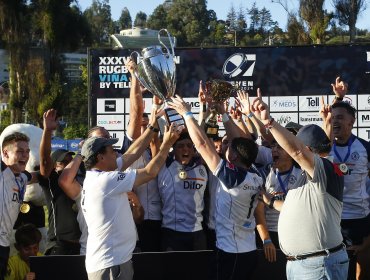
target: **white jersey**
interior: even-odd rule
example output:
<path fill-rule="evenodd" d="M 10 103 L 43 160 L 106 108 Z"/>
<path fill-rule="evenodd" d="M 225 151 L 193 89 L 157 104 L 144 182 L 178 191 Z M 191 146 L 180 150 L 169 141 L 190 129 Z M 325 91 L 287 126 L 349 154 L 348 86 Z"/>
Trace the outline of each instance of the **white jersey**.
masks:
<path fill-rule="evenodd" d="M 292 169 L 286 172 L 282 172 L 280 173 L 271 167 L 268 175 L 267 176 L 265 186 L 266 192 L 274 196 L 278 200 L 284 201 L 288 191 L 294 189 L 303 185 L 306 180 L 306 176 L 304 172 L 299 168 L 293 166 Z M 276 232 L 278 231 L 278 224 L 279 216 L 280 212 L 274 209 L 269 209 L 266 205 L 265 210 L 266 221 L 268 230 Z"/>
<path fill-rule="evenodd" d="M 162 227 L 168 228 L 176 231 L 185 232 L 192 232 L 202 230 L 202 226 L 201 223 L 203 219 L 202 213 L 204 206 L 203 198 L 208 179 L 208 175 L 204 166 L 195 163 L 185 166 L 173 159 L 169 159 L 158 174 L 158 186 L 160 195 L 162 202 Z M 179 179 L 179 173 L 183 168 L 187 174 L 185 179 Z"/>
<path fill-rule="evenodd" d="M 124 263 L 128 261 L 132 258 L 132 253 L 135 247 L 137 238 L 136 229 L 128 199 L 127 192 L 132 190 L 136 175 L 136 171 L 124 172 L 115 171 L 109 172 L 87 171 L 85 180 L 83 186 L 82 198 L 81 205 L 88 229 L 88 234 L 86 256 L 86 269 L 88 273 L 94 272 L 99 270 Z"/>
<path fill-rule="evenodd" d="M 159 195 L 158 184 L 157 178 L 156 178 L 140 186 L 136 186 L 133 190 L 138 197 L 139 200 L 144 209 L 144 220 L 162 220 L 161 211 L 161 200 Z M 139 169 L 143 168 L 148 164 L 151 159 L 150 153 L 146 150 L 143 155 L 130 166 L 127 170 Z"/>
<path fill-rule="evenodd" d="M 220 179 L 220 187 L 217 192 L 216 201 L 216 246 L 223 251 L 231 253 L 242 253 L 256 250 L 255 235 L 255 225 L 254 211 L 258 202 L 258 195 L 263 183 L 262 179 L 257 173 L 254 167 L 247 170 L 238 168 L 222 159 L 213 174 Z"/>
<path fill-rule="evenodd" d="M 144 220 L 162 220 L 161 211 L 161 200 L 159 195 L 157 178 L 156 178 L 144 184 L 137 186 L 133 189 L 134 192 L 137 196 L 144 210 Z M 144 152 L 127 170 L 139 169 L 144 168 L 148 164 L 151 159 L 151 154 L 149 149 L 146 149 Z M 124 154 L 133 142 L 131 138 L 127 135 L 125 135 L 120 153 Z"/>
<path fill-rule="evenodd" d="M 370 151 L 370 144 L 364 140 L 353 135 L 349 141 L 350 144 L 342 145 L 336 144 L 331 150 L 330 155 L 334 157 L 334 163 L 338 164 L 345 163 L 349 170 L 348 174 L 344 175 L 344 182 L 343 205 L 342 219 L 357 219 L 366 217 L 370 213 L 369 202 L 369 194 L 366 189 L 366 183 L 368 179 L 368 175 Z"/>
<path fill-rule="evenodd" d="M 30 178 L 30 173 L 22 173 L 16 177 L 9 167 L 6 166 L 4 162 L 1 161 L 0 184 L 0 245 L 6 247 L 10 247 L 10 236 L 13 231 L 13 227 L 17 219 L 22 201 L 23 196 L 26 188 L 27 182 Z"/>

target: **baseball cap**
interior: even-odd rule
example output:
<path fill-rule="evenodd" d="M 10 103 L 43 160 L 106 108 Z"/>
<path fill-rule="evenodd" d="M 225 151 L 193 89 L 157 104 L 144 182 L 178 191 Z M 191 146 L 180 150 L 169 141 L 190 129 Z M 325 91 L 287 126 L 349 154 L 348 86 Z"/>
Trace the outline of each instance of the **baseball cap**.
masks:
<path fill-rule="evenodd" d="M 112 138 L 109 139 L 101 137 L 89 137 L 84 143 L 82 147 L 81 154 L 84 158 L 85 161 L 92 157 L 93 156 L 97 153 L 104 147 L 112 145 L 118 142 L 118 139 Z"/>
<path fill-rule="evenodd" d="M 57 149 L 51 153 L 51 158 L 54 163 L 58 162 L 62 162 L 66 156 L 66 155 L 70 154 L 71 155 L 75 155 L 75 153 L 64 149 Z"/>
<path fill-rule="evenodd" d="M 292 132 L 295 136 L 297 133 L 303 126 L 297 123 L 293 122 L 288 122 L 285 126 L 285 128 Z"/>
<path fill-rule="evenodd" d="M 326 146 L 330 144 L 330 141 L 325 132 L 320 126 L 314 124 L 310 124 L 310 125 L 303 126 L 298 132 L 296 136 L 299 139 L 307 146 L 311 148 L 318 148 Z"/>

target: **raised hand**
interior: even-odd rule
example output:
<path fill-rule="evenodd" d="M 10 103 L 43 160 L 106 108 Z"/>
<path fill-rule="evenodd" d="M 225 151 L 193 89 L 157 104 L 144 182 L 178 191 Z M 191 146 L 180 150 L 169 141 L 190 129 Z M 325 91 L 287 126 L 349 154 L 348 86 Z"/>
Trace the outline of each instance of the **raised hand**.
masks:
<path fill-rule="evenodd" d="M 134 74 L 137 68 L 137 65 L 135 61 L 131 58 L 130 57 L 125 65 L 133 78 L 134 76 L 135 78 Z"/>
<path fill-rule="evenodd" d="M 331 106 L 329 104 L 325 104 L 324 96 L 322 96 L 321 101 L 321 105 L 319 113 L 321 118 L 322 118 L 325 124 L 329 124 L 331 121 Z"/>
<path fill-rule="evenodd" d="M 237 93 L 238 101 L 240 105 L 240 110 L 243 114 L 248 115 L 251 113 L 251 106 L 249 98 L 249 96 L 248 92 L 242 91 L 244 90 L 239 90 Z"/>
<path fill-rule="evenodd" d="M 342 98 L 347 94 L 348 90 L 348 84 L 345 82 L 340 80 L 340 77 L 337 77 L 335 83 L 336 84 L 331 84 L 333 91 L 336 97 Z"/>
<path fill-rule="evenodd" d="M 180 96 L 176 95 L 170 99 L 172 100 L 167 102 L 167 103 L 169 107 L 174 109 L 182 116 L 187 112 L 191 112 L 190 104 L 189 106 Z"/>
<path fill-rule="evenodd" d="M 56 129 L 58 125 L 58 121 L 56 120 L 57 112 L 57 111 L 53 109 L 50 109 L 45 112 L 44 111 L 43 118 L 43 125 L 45 130 L 47 130 L 52 131 Z"/>
<path fill-rule="evenodd" d="M 207 95 L 206 97 L 206 92 L 204 88 L 203 87 L 202 79 L 201 81 L 200 79 L 199 88 L 198 94 L 199 102 L 205 104 L 207 100 L 206 99 Z"/>
<path fill-rule="evenodd" d="M 176 123 L 170 123 L 172 124 L 168 127 L 167 125 L 165 128 L 165 132 L 163 138 L 163 144 L 170 144 L 171 147 L 176 141 L 179 137 L 184 127 L 183 125 L 177 126 Z"/>
<path fill-rule="evenodd" d="M 270 119 L 270 115 L 269 108 L 267 104 L 263 102 L 262 97 L 261 91 L 258 87 L 257 92 L 257 98 L 253 101 L 252 105 L 253 111 L 254 111 L 258 112 L 260 116 L 260 120 L 265 124 L 267 124 L 268 123 Z"/>

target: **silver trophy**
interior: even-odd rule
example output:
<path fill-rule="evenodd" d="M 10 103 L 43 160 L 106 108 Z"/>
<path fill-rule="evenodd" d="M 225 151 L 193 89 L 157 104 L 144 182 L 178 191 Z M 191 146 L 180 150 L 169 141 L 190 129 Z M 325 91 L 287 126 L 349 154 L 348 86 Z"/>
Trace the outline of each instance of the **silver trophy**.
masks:
<path fill-rule="evenodd" d="M 135 51 L 131 54 L 136 53 L 138 57 L 137 70 L 134 74 L 144 87 L 159 98 L 164 101 L 165 106 L 164 108 L 167 121 L 169 124 L 174 122 L 178 125 L 184 125 L 184 121 L 181 116 L 174 109 L 168 108 L 166 102 L 174 95 L 176 87 L 176 65 L 174 59 L 174 44 L 169 32 L 165 29 L 161 29 L 158 33 L 158 38 L 160 45 L 149 46 L 143 49 L 140 54 Z M 160 35 L 161 31 L 166 31 L 171 47 L 171 52 L 163 42 Z"/>

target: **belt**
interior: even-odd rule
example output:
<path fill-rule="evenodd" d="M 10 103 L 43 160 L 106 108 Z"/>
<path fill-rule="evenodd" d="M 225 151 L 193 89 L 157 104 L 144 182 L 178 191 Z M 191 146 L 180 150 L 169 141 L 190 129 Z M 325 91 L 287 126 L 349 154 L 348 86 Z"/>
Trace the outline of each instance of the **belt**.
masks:
<path fill-rule="evenodd" d="M 302 260 L 313 257 L 322 256 L 326 256 L 332 253 L 336 252 L 344 248 L 345 246 L 343 243 L 337 246 L 326 250 L 320 251 L 313 253 L 301 255 L 293 256 L 286 256 L 286 259 L 289 261 Z"/>

